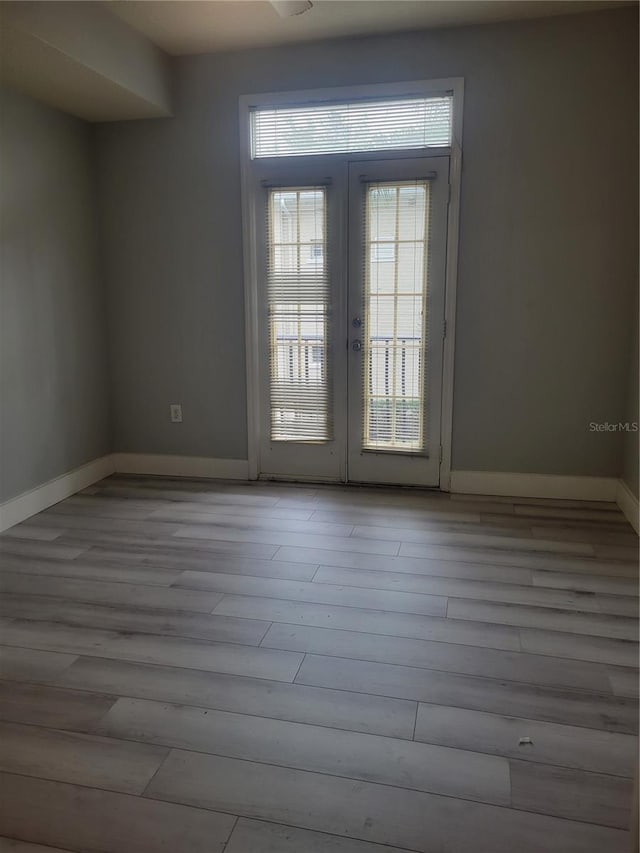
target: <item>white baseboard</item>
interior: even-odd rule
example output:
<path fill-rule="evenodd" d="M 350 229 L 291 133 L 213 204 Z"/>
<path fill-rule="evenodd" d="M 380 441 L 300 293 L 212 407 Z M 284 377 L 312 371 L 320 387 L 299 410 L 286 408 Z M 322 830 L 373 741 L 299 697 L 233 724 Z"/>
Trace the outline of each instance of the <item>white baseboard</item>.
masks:
<path fill-rule="evenodd" d="M 92 461 L 27 492 L 0 504 L 0 532 L 5 530 L 115 472 L 123 473 L 238 480 L 248 480 L 248 461 L 168 455 L 115 453 Z M 635 530 L 639 532 L 639 503 L 624 481 L 614 478 L 608 478 L 473 471 L 451 471 L 451 491 L 455 493 L 579 500 L 592 500 L 616 502 Z"/>
<path fill-rule="evenodd" d="M 625 516 L 636 532 L 640 534 L 640 524 L 639 520 L 640 510 L 639 500 L 631 491 L 624 481 L 619 479 L 616 497 L 617 504 Z"/>
<path fill-rule="evenodd" d="M 152 454 L 115 453 L 113 455 L 114 471 L 120 473 L 159 475 L 181 477 L 190 477 L 241 480 L 248 480 L 248 460 L 216 459 L 215 458 Z"/>
<path fill-rule="evenodd" d="M 115 472 L 124 473 L 239 480 L 248 480 L 248 461 L 166 455 L 115 453 L 94 460 L 5 502 L 0 505 L 0 533 Z"/>
<path fill-rule="evenodd" d="M 557 499 L 607 501 L 616 502 L 619 485 L 618 478 L 593 477 L 474 471 L 452 471 L 450 491 L 455 493 Z"/>
<path fill-rule="evenodd" d="M 114 472 L 114 465 L 112 456 L 108 455 L 92 461 L 47 482 L 1 504 L 0 505 L 0 532 L 3 531 L 100 480 Z"/>

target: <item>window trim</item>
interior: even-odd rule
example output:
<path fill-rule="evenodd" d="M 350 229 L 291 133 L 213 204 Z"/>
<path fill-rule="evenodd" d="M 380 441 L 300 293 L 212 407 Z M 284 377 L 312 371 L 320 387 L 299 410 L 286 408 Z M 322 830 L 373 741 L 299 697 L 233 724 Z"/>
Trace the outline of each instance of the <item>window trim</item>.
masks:
<path fill-rule="evenodd" d="M 347 163 L 351 160 L 396 159 L 407 157 L 447 155 L 450 159 L 450 198 L 447 222 L 445 300 L 445 337 L 443 347 L 443 370 L 442 381 L 440 490 L 449 492 L 451 479 L 451 448 L 452 442 L 455 330 L 462 156 L 464 77 L 446 78 L 241 95 L 239 101 L 240 152 L 245 306 L 245 341 L 247 380 L 248 478 L 257 480 L 260 468 L 260 424 L 259 351 L 258 272 L 256 268 L 256 253 L 257 241 L 255 208 L 261 179 L 295 160 L 313 160 L 317 162 Z M 364 98 L 445 96 L 452 95 L 451 146 L 414 149 L 394 149 L 289 157 L 251 158 L 251 112 L 257 107 L 309 104 Z"/>
<path fill-rule="evenodd" d="M 258 108 L 275 108 L 287 106 L 307 106 L 363 100 L 375 100 L 394 97 L 403 98 L 420 98 L 453 95 L 452 120 L 452 148 L 456 143 L 460 146 L 462 137 L 462 112 L 461 103 L 463 92 L 463 78 L 442 78 L 433 80 L 403 81 L 403 82 L 289 91 L 248 95 L 241 95 L 239 99 L 241 136 L 241 147 L 244 159 L 247 152 L 252 163 L 250 129 L 251 113 Z M 333 154 L 321 154 L 316 156 L 339 157 L 351 157 L 369 152 L 342 152 Z M 281 157 L 270 158 L 256 158 L 263 162 L 285 159 Z M 433 148 L 411 149 L 414 153 L 418 150 L 433 151 L 438 149 Z M 375 154 L 381 154 L 385 151 L 377 150 Z M 400 149 L 385 149 L 394 152 Z"/>

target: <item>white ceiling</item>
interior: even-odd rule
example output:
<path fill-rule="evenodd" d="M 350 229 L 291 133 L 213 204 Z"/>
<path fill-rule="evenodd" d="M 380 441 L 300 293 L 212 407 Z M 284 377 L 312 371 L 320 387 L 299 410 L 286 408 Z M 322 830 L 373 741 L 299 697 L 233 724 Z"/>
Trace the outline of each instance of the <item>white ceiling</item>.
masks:
<path fill-rule="evenodd" d="M 69 2 L 22 0 L 0 0 L 0 80 L 49 105 L 88 121 L 107 121 L 167 116 L 171 114 L 171 69 L 167 54 L 179 55 L 309 41 L 325 38 L 389 33 L 434 27 L 473 24 L 581 12 L 626 5 L 637 5 L 638 0 L 433 0 L 313 0 L 313 8 L 301 16 L 281 18 L 266 0 L 199 0 L 143 0 Z"/>
<path fill-rule="evenodd" d="M 56 2 L 0 2 L 0 81 L 58 109 L 89 121 L 104 121 L 169 116 L 171 112 L 170 69 L 167 55 L 135 30 L 110 12 L 109 7 L 101 2 Z"/>
<path fill-rule="evenodd" d="M 302 15 L 282 19 L 269 3 L 252 0 L 163 0 L 119 0 L 107 4 L 113 12 L 169 54 L 177 55 L 202 53 L 306 41 L 325 38 L 396 32 L 446 26 L 454 26 L 576 13 L 633 4 L 633 0 L 487 0 L 362 0 L 313 0 L 313 8 Z"/>

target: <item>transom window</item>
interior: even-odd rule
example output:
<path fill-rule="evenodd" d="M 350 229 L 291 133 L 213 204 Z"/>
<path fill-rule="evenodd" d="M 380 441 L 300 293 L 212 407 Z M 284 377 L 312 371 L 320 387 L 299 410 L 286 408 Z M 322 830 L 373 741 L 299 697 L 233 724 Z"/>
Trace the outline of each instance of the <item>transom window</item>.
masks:
<path fill-rule="evenodd" d="M 398 149 L 420 149 L 451 145 L 453 99 L 451 93 L 440 96 L 418 97 L 392 97 L 383 99 L 317 103 L 298 105 L 254 107 L 251 113 L 251 158 L 281 157 Z"/>

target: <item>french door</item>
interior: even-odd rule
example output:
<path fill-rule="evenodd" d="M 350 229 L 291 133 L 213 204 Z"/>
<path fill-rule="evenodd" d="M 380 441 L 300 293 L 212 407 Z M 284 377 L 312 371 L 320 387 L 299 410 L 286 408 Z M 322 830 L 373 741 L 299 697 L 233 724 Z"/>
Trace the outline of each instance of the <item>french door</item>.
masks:
<path fill-rule="evenodd" d="M 260 421 L 259 474 L 263 477 L 438 486 L 439 480 L 447 206 L 449 194 L 449 157 L 375 160 L 302 158 L 293 166 L 280 164 L 263 183 L 256 215 Z"/>

